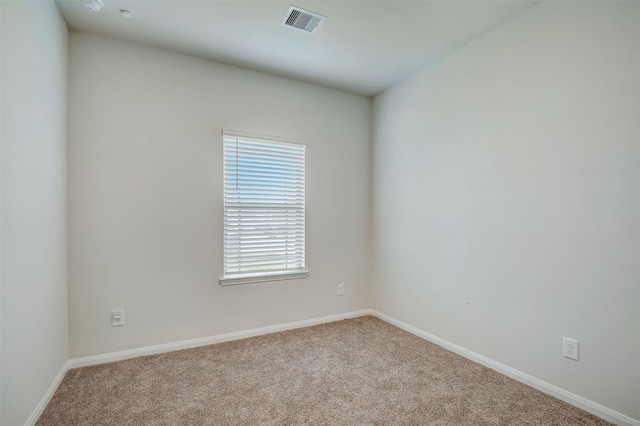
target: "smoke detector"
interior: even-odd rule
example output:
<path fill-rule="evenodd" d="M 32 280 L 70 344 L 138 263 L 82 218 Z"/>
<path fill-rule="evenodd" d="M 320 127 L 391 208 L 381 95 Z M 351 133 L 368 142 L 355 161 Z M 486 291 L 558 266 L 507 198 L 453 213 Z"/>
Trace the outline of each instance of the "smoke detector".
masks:
<path fill-rule="evenodd" d="M 305 10 L 295 6 L 290 6 L 282 21 L 281 25 L 292 28 L 295 28 L 310 33 L 314 33 L 327 17 L 325 16 Z"/>
<path fill-rule="evenodd" d="M 86 9 L 93 12 L 100 12 L 104 5 L 102 1 L 100 0 L 83 0 L 83 4 Z"/>

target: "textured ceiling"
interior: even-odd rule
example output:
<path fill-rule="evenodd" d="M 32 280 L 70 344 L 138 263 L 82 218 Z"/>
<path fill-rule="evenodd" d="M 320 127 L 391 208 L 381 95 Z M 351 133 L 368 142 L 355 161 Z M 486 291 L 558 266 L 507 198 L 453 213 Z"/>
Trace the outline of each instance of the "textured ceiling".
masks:
<path fill-rule="evenodd" d="M 70 29 L 103 35 L 187 54 L 370 96 L 377 94 L 424 66 L 430 64 L 459 47 L 535 5 L 535 1 L 446 0 L 442 1 L 283 1 L 104 0 L 104 9 L 98 13 L 87 11 L 80 0 L 56 0 Z M 323 25 L 313 34 L 281 26 L 282 18 L 292 4 L 328 16 Z M 130 10 L 134 15 L 132 19 L 124 19 L 119 12 L 120 8 Z"/>

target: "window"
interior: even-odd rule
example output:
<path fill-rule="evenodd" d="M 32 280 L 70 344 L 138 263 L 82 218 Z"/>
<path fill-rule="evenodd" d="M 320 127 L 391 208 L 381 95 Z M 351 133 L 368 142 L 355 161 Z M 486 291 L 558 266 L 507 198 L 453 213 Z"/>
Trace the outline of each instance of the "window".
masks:
<path fill-rule="evenodd" d="M 308 277 L 308 272 L 305 268 L 305 144 L 234 132 L 223 131 L 224 149 L 224 273 L 219 282 L 223 285 Z"/>

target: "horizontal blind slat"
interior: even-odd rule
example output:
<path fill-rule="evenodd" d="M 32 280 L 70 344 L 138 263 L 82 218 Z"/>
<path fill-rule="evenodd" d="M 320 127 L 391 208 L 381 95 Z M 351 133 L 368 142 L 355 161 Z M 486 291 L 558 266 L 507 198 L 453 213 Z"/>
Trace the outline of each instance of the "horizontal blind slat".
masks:
<path fill-rule="evenodd" d="M 269 203 L 265 202 L 261 203 L 253 203 L 244 201 L 246 202 L 241 203 L 235 202 L 237 203 L 227 202 L 231 206 L 228 208 L 235 210 L 244 210 L 273 209 L 274 211 L 281 210 L 304 210 L 304 204 L 298 203 Z"/>
<path fill-rule="evenodd" d="M 228 263 L 231 264 L 235 263 L 239 264 L 254 263 L 287 261 L 287 259 L 290 263 L 293 256 L 284 251 L 279 253 L 272 253 L 268 254 L 260 253 L 236 255 L 228 254 Z M 303 253 L 299 253 L 298 257 L 299 256 Z"/>
<path fill-rule="evenodd" d="M 270 142 L 265 143 L 263 142 L 234 138 L 229 138 L 224 140 L 224 147 L 230 151 L 234 151 L 244 149 L 265 152 L 301 153 L 305 153 L 306 146 L 297 144 L 293 144 Z"/>
<path fill-rule="evenodd" d="M 252 170 L 261 171 L 265 170 L 272 171 L 287 171 L 291 173 L 300 173 L 302 170 L 302 164 L 297 164 L 293 162 L 275 161 L 277 160 L 263 158 L 261 162 L 257 159 L 238 157 L 240 158 L 227 158 L 230 162 L 224 170 Z"/>
<path fill-rule="evenodd" d="M 297 262 L 280 259 L 281 260 L 267 261 L 252 261 L 244 262 L 236 264 L 229 264 L 230 268 L 238 270 L 247 269 L 247 267 L 253 267 L 254 271 L 259 270 L 268 270 L 272 268 L 279 268 L 287 267 L 284 265 L 291 265 L 291 268 L 297 268 L 301 267 L 302 262 L 297 260 Z"/>

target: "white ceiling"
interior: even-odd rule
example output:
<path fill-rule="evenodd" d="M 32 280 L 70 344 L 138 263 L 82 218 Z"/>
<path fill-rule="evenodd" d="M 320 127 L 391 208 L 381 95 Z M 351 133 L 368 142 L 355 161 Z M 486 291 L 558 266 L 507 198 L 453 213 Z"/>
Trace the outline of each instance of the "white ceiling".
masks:
<path fill-rule="evenodd" d="M 83 8 L 82 0 L 56 0 L 60 10 L 70 29 L 103 35 L 188 54 L 220 62 L 271 73 L 369 96 L 375 95 L 426 65 L 430 64 L 459 47 L 535 5 L 536 1 L 443 0 L 437 1 L 368 1 L 317 1 L 163 0 L 104 0 L 104 9 L 97 14 Z M 279 25 L 291 4 L 327 16 L 326 22 L 313 34 Z M 134 15 L 132 19 L 124 19 L 119 12 L 120 8 L 130 10 Z"/>

